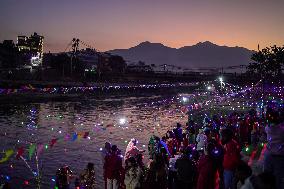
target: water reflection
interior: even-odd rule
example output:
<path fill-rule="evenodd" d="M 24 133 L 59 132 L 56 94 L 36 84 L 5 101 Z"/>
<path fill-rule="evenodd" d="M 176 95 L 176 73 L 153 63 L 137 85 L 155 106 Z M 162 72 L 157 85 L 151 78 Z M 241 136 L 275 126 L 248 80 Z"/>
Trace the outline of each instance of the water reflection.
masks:
<path fill-rule="evenodd" d="M 42 174 L 43 188 L 51 188 L 54 183 L 52 180 L 57 168 L 63 165 L 68 164 L 78 175 L 88 162 L 93 162 L 95 166 L 98 188 L 103 188 L 102 173 L 102 163 L 99 149 L 106 141 L 110 141 L 115 144 L 124 152 L 129 139 L 133 137 L 137 138 L 141 148 L 147 148 L 149 136 L 154 133 L 159 135 L 164 133 L 178 121 L 185 123 L 187 118 L 180 112 L 175 110 L 178 105 L 176 102 L 171 102 L 172 97 L 166 96 L 153 96 L 148 98 L 142 97 L 138 98 L 134 97 L 114 98 L 102 100 L 96 100 L 92 99 L 74 102 L 56 102 L 16 104 L 16 105 L 9 104 L 1 105 L 0 110 L 0 127 L 1 131 L 0 138 L 0 150 L 3 152 L 8 149 L 12 149 L 16 150 L 20 147 L 26 147 L 24 157 L 27 158 L 28 154 L 27 148 L 30 143 L 42 144 L 46 147 L 39 157 L 39 163 L 42 170 Z M 18 188 L 24 187 L 23 182 L 28 179 L 30 188 L 35 182 L 33 175 L 22 160 L 16 160 L 13 156 L 8 163 L 0 164 L 0 172 L 2 176 L 9 175 Z M 71 140 L 74 133 L 83 133 L 89 131 L 89 138 L 78 137 L 73 141 Z M 27 161 L 33 170 L 37 170 L 34 155 L 32 159 Z M 57 139 L 56 143 L 51 147 L 49 142 L 53 139 Z M 126 118 L 125 123 L 119 123 L 122 118 Z"/>

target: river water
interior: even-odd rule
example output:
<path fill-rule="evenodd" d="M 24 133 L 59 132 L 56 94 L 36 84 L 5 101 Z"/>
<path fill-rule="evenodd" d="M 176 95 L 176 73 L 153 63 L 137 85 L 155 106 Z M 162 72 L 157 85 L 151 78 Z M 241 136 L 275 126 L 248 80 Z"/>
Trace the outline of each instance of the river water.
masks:
<path fill-rule="evenodd" d="M 0 147 L 1 157 L 3 157 L 6 150 L 12 149 L 15 153 L 5 162 L 0 164 L 0 169 L 1 181 L 7 179 L 12 183 L 15 188 L 36 188 L 36 183 L 35 176 L 39 170 L 42 175 L 41 182 L 41 188 L 50 188 L 54 187 L 54 181 L 56 170 L 63 165 L 68 165 L 73 171 L 75 175 L 80 174 L 88 162 L 93 162 L 95 166 L 97 184 L 97 188 L 103 188 L 102 169 L 102 162 L 100 149 L 107 140 L 118 146 L 122 150 L 123 154 L 128 143 L 131 138 L 135 138 L 139 140 L 138 147 L 146 150 L 150 135 L 155 134 L 161 137 L 169 129 L 174 127 L 178 121 L 183 124 L 187 121 L 187 116 L 179 110 L 180 102 L 176 99 L 176 95 L 163 95 L 155 96 L 134 97 L 110 97 L 98 100 L 94 99 L 58 102 L 30 103 L 4 104 L 0 105 Z M 30 144 L 34 144 L 39 148 L 38 163 L 38 170 L 35 155 L 29 148 Z M 23 159 L 16 159 L 15 154 L 20 147 L 24 147 Z M 29 159 L 29 151 L 31 151 L 31 159 Z M 147 158 L 147 150 L 145 156 L 145 161 Z M 73 133 L 79 133 L 79 136 Z"/>

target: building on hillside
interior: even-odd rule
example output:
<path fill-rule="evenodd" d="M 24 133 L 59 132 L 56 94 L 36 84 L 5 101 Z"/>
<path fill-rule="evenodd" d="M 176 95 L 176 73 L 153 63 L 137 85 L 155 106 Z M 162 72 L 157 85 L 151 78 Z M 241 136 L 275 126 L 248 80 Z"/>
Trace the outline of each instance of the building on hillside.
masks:
<path fill-rule="evenodd" d="M 107 53 L 97 52 L 96 50 L 88 48 L 80 50 L 76 53 L 76 56 L 86 69 L 87 70 L 92 71 L 90 70 L 95 70 L 97 69 L 99 65 L 102 66 L 108 66 L 111 55 Z M 69 56 L 73 55 L 71 54 L 73 53 L 68 53 Z"/>
<path fill-rule="evenodd" d="M 18 36 L 17 41 L 17 46 L 19 51 L 23 54 L 26 59 L 25 63 L 28 64 L 30 64 L 32 66 L 38 66 L 42 64 L 43 52 L 43 41 L 44 37 L 35 33 L 29 37 L 25 36 Z"/>
<path fill-rule="evenodd" d="M 132 64 L 134 63 L 130 64 L 126 67 L 126 71 L 129 72 L 141 73 L 142 72 L 153 72 L 153 70 L 151 66 L 150 65 L 140 64 Z"/>
<path fill-rule="evenodd" d="M 189 68 L 191 69 L 185 68 L 187 69 L 183 69 L 183 74 L 190 75 L 215 75 L 219 73 L 219 72 L 218 68 Z"/>
<path fill-rule="evenodd" d="M 99 61 L 99 57 L 98 53 L 95 50 L 88 48 L 86 49 L 85 49 L 78 51 L 77 55 L 76 55 L 78 59 L 79 59 L 81 63 L 83 63 L 86 70 L 95 70 L 97 67 Z"/>

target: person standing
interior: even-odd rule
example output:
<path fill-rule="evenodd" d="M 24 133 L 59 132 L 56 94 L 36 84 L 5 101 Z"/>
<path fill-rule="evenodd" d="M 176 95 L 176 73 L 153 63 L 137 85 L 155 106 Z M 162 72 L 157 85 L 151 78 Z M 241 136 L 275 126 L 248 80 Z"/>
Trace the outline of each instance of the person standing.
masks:
<path fill-rule="evenodd" d="M 182 132 L 183 134 L 182 125 L 179 123 L 177 123 L 177 125 L 175 129 L 173 130 L 177 140 L 178 140 L 179 146 L 180 148 L 180 146 L 183 141 L 183 137 Z"/>
<path fill-rule="evenodd" d="M 56 187 L 59 189 L 69 189 L 70 187 L 70 180 L 72 179 L 73 175 L 72 171 L 71 170 L 68 166 L 65 166 L 57 170 L 56 175 Z"/>
<path fill-rule="evenodd" d="M 176 138 L 175 139 L 175 135 L 172 131 L 168 139 L 167 140 L 167 146 L 169 151 L 169 155 L 170 153 L 172 157 L 179 151 L 178 148 L 178 142 Z"/>
<path fill-rule="evenodd" d="M 141 187 L 142 174 L 142 170 L 138 165 L 134 157 L 130 157 L 127 161 L 128 161 L 128 167 L 126 169 L 125 173 L 125 177 L 124 182 L 126 186 L 126 189 L 137 189 Z"/>
<path fill-rule="evenodd" d="M 174 157 L 170 158 L 169 163 L 169 167 L 168 182 L 169 189 L 175 189 L 175 187 L 177 179 L 177 168 L 176 170 L 175 166 L 177 159 L 178 159 L 182 156 L 180 155 L 174 155 Z"/>
<path fill-rule="evenodd" d="M 104 165 L 105 157 L 111 153 L 111 147 L 112 147 L 110 142 L 105 142 L 105 144 L 104 148 L 101 148 L 101 154 L 103 162 Z"/>
<path fill-rule="evenodd" d="M 265 129 L 266 129 L 267 136 L 267 140 L 268 142 L 266 147 L 267 150 L 264 157 L 264 171 L 273 174 L 275 178 L 276 182 L 276 188 L 279 189 L 284 189 L 284 108 L 282 108 L 278 110 L 270 108 L 267 108 L 266 119 L 268 120 L 269 124 Z"/>
<path fill-rule="evenodd" d="M 176 188 L 181 189 L 190 189 L 194 187 L 195 183 L 196 174 L 197 172 L 196 167 L 193 161 L 191 160 L 190 155 L 191 155 L 190 152 L 191 151 L 188 147 L 182 155 L 181 158 L 177 159 L 176 164 L 175 162 L 175 167 L 177 171 L 177 177 Z"/>
<path fill-rule="evenodd" d="M 163 136 L 161 141 L 160 139 L 161 148 L 164 148 L 168 157 L 170 158 L 171 156 L 171 154 L 168 147 L 167 143 L 167 139 L 164 135 L 164 138 Z"/>
<path fill-rule="evenodd" d="M 146 176 L 145 183 L 143 184 L 143 188 L 148 189 L 167 189 L 168 187 L 168 180 L 167 182 L 168 174 L 168 168 L 165 163 L 163 158 L 162 155 L 158 154 L 154 156 L 154 160 L 150 163 L 149 169 Z"/>
<path fill-rule="evenodd" d="M 233 134 L 232 130 L 228 129 L 222 129 L 221 132 L 221 141 L 223 145 L 224 149 L 224 154 L 223 167 L 224 171 L 223 175 L 224 181 L 224 189 L 235 189 L 236 187 L 236 185 L 234 177 L 235 171 L 240 161 L 240 149 L 239 145 L 233 138 Z"/>
<path fill-rule="evenodd" d="M 136 146 L 138 142 L 136 139 L 132 138 L 129 143 L 127 147 L 125 152 L 124 161 L 125 161 L 130 158 L 133 157 L 135 158 L 138 154 L 141 154 L 145 152 L 145 150 L 138 150 L 140 149 Z"/>
<path fill-rule="evenodd" d="M 150 159 L 154 159 L 155 155 L 158 153 L 159 149 L 158 150 L 159 146 L 159 143 L 160 139 L 154 135 L 152 137 L 151 135 L 148 145 L 148 150 L 150 158 Z"/>
<path fill-rule="evenodd" d="M 106 156 L 110 155 L 111 153 L 111 147 L 112 147 L 110 142 L 105 142 L 105 144 L 104 148 L 101 148 L 101 152 L 102 162 L 103 166 L 105 164 L 105 160 Z M 104 172 L 103 174 L 105 186 L 104 188 L 106 189 L 107 187 L 107 181 L 105 173 L 105 169 L 104 168 Z"/>
<path fill-rule="evenodd" d="M 218 167 L 217 159 L 221 152 L 219 152 L 219 150 L 215 144 L 215 142 L 209 142 L 206 146 L 205 150 L 204 151 L 204 155 L 201 156 L 198 163 L 198 174 L 197 185 L 197 189 L 212 189 L 216 188 L 215 183 Z"/>
<path fill-rule="evenodd" d="M 207 137 L 204 132 L 203 129 L 199 129 L 199 133 L 196 138 L 197 146 L 197 150 L 200 154 L 200 155 L 204 153 L 205 146 L 207 142 Z"/>
<path fill-rule="evenodd" d="M 121 177 L 122 165 L 122 157 L 119 155 L 117 146 L 115 145 L 114 144 L 111 148 L 111 154 L 105 157 L 105 163 L 104 165 L 105 175 L 107 182 L 107 189 L 118 189 L 119 187 L 119 182 Z"/>
<path fill-rule="evenodd" d="M 94 189 L 95 187 L 95 177 L 94 164 L 92 163 L 88 163 L 87 167 L 80 176 L 80 187 L 84 188 L 85 189 Z"/>

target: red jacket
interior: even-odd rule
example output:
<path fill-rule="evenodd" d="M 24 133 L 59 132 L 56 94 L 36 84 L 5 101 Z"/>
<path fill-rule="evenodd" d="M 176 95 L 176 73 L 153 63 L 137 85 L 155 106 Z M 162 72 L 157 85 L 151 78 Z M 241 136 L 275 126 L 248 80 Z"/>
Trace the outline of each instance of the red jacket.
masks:
<path fill-rule="evenodd" d="M 212 159 L 205 155 L 201 157 L 198 164 L 198 174 L 197 189 L 214 189 L 215 187 L 215 180 L 217 171 L 216 166 L 213 165 L 214 163 Z"/>
<path fill-rule="evenodd" d="M 174 156 L 178 150 L 177 147 L 178 149 L 178 143 L 176 139 L 175 138 L 171 138 L 173 139 L 167 141 L 167 143 L 168 149 L 171 155 Z"/>
<path fill-rule="evenodd" d="M 122 160 L 121 156 L 120 156 L 116 154 L 111 154 L 105 157 L 104 172 L 105 170 L 105 177 L 108 179 L 113 179 L 120 180 L 120 174 L 122 170 Z"/>
<path fill-rule="evenodd" d="M 224 170 L 232 170 L 232 171 L 236 169 L 239 163 L 240 159 L 240 147 L 238 143 L 234 140 L 232 139 L 231 141 L 224 145 L 224 151 L 225 149 L 223 165 Z"/>
<path fill-rule="evenodd" d="M 185 148 L 189 145 L 189 141 L 188 138 L 184 138 L 183 141 L 183 147 Z"/>

